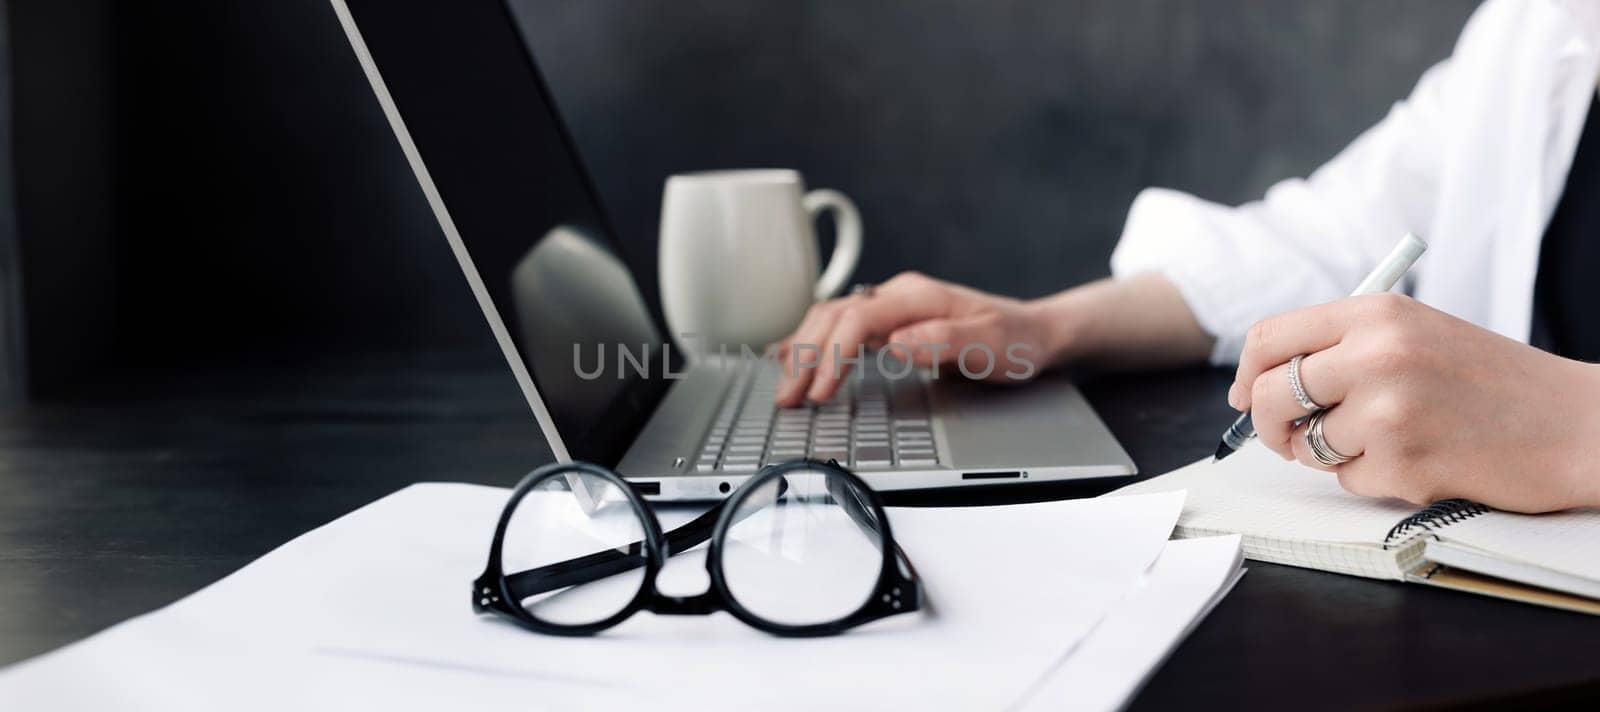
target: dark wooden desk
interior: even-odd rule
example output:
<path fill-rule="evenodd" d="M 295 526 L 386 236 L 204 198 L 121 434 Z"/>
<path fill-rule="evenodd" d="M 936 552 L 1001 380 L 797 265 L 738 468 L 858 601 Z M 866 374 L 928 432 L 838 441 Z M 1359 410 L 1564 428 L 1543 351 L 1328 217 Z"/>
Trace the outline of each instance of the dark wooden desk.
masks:
<path fill-rule="evenodd" d="M 482 359 L 412 358 L 228 370 L 220 373 L 139 376 L 140 387 L 114 389 L 82 402 L 36 406 L 0 419 L 0 666 L 36 655 L 180 598 L 262 555 L 278 544 L 413 481 L 457 480 L 507 485 L 548 455 L 504 365 Z M 1385 583 L 1252 562 L 1249 574 L 1154 677 L 1134 706 L 1154 709 L 1184 706 L 1358 708 L 1497 703 L 1556 704 L 1600 701 L 1600 619 L 1406 585 Z M 1222 400 L 1228 375 L 1213 370 L 1093 379 L 1084 388 L 1145 473 L 1160 473 L 1209 453 L 1229 414 Z M 927 504 L 1082 496 L 1104 487 L 1042 484 L 1027 489 L 902 497 L 902 502 Z"/>

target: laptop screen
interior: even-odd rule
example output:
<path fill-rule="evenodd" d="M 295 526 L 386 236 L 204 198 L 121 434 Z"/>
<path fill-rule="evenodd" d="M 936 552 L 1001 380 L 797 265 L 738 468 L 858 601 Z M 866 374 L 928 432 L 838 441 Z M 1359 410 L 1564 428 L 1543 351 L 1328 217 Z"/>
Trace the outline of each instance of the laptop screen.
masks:
<path fill-rule="evenodd" d="M 480 301 L 492 325 L 499 320 L 532 380 L 570 457 L 614 467 L 665 392 L 669 369 L 676 370 L 645 300 L 617 253 L 602 208 L 508 7 L 501 1 L 346 0 L 349 11 L 447 212 L 471 266 L 462 261 Z"/>

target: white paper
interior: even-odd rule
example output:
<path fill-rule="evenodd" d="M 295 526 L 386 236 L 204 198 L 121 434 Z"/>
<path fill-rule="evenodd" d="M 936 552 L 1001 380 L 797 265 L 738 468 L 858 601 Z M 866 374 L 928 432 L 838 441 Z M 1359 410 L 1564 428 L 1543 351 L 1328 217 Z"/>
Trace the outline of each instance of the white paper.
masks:
<path fill-rule="evenodd" d="M 1113 710 L 1123 708 L 1144 683 L 1243 575 L 1240 537 L 1236 535 L 1172 541 L 1140 582 L 1076 647 L 1063 655 L 1060 663 L 1028 697 L 1021 710 Z"/>
<path fill-rule="evenodd" d="M 1590 508 L 1534 515 L 1498 511 L 1449 524 L 1438 531 L 1438 535 L 1448 542 L 1466 545 L 1505 561 L 1555 572 L 1556 578 L 1545 578 L 1546 584 L 1571 577 L 1579 580 L 1566 582 L 1554 587 L 1579 595 L 1593 596 L 1596 587 L 1600 585 L 1600 509 Z M 1499 567 L 1480 567 L 1480 573 L 1495 575 Z"/>
<path fill-rule="evenodd" d="M 1209 458 L 1113 492 L 1111 496 L 1183 490 L 1188 495 L 1175 535 L 1186 538 L 1241 533 L 1246 558 L 1382 579 L 1403 580 L 1404 574 L 1397 552 L 1386 550 L 1381 545 L 1393 525 L 1416 511 L 1416 507 L 1397 500 L 1359 497 L 1342 490 L 1334 475 L 1283 460 L 1260 443 L 1251 443 L 1229 458 L 1215 464 Z"/>
<path fill-rule="evenodd" d="M 1299 541 L 1352 543 L 1380 546 L 1393 524 L 1416 511 L 1417 507 L 1398 500 L 1361 497 L 1342 490 L 1334 474 L 1309 468 L 1293 461 L 1285 461 L 1259 442 L 1252 442 L 1225 460 L 1213 463 L 1209 456 L 1172 472 L 1118 489 L 1112 496 L 1182 490 L 1189 493 L 1180 527 L 1242 534 L 1246 537 L 1266 541 Z"/>
<path fill-rule="evenodd" d="M 478 701 L 549 709 L 591 708 L 645 702 L 653 709 L 865 709 L 894 704 L 926 709 L 1001 709 L 1013 704 L 1129 590 L 1159 554 L 1183 504 L 1183 493 L 978 508 L 889 510 L 895 535 L 919 570 L 933 610 L 881 621 L 834 638 L 782 640 L 747 627 L 728 615 L 677 617 L 642 613 L 596 638 L 541 636 L 469 610 L 470 583 L 481 571 L 505 490 L 467 485 L 428 484 L 409 487 L 300 538 L 184 601 L 73 646 L 0 673 L 0 709 L 88 708 L 114 700 L 118 709 L 319 708 L 355 700 L 365 707 L 420 709 Z M 691 554 L 670 563 L 661 585 L 674 593 L 692 593 L 705 577 Z"/>

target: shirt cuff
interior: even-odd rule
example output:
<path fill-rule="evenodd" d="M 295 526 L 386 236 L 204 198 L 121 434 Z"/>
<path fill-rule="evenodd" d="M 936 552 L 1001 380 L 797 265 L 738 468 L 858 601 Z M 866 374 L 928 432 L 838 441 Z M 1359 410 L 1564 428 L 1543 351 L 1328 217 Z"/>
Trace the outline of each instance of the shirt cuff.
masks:
<path fill-rule="evenodd" d="M 1151 188 L 1141 192 L 1132 203 L 1121 238 L 1111 257 L 1112 275 L 1120 279 L 1147 273 L 1159 274 L 1172 283 L 1191 310 L 1199 326 L 1215 340 L 1209 361 L 1216 365 L 1236 364 L 1244 344 L 1244 334 L 1248 324 L 1241 326 L 1239 317 L 1248 317 L 1227 297 L 1238 289 L 1229 285 L 1235 272 L 1222 257 L 1230 252 L 1214 230 L 1208 229 L 1216 211 L 1226 209 L 1175 190 Z"/>

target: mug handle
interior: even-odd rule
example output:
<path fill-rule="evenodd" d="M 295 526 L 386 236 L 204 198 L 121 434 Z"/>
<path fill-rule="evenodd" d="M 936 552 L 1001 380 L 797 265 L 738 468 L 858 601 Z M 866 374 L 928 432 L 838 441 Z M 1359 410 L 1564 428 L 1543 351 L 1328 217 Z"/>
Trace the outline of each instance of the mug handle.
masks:
<path fill-rule="evenodd" d="M 807 192 L 803 198 L 803 205 L 814 222 L 822 211 L 832 211 L 836 227 L 836 245 L 826 268 L 821 275 L 815 287 L 814 299 L 819 302 L 836 296 L 842 292 L 858 264 L 862 249 L 862 225 L 858 210 L 852 201 L 841 192 L 827 189 L 818 189 Z"/>

